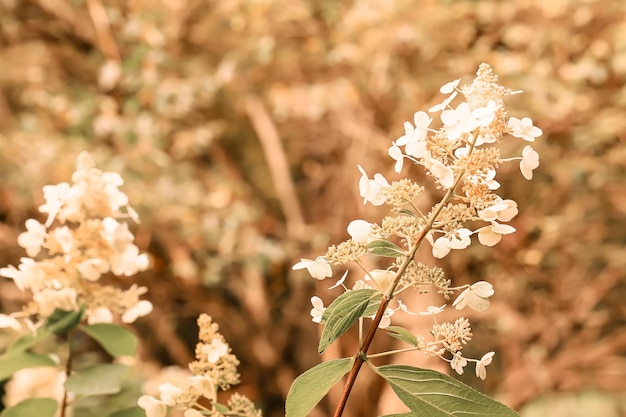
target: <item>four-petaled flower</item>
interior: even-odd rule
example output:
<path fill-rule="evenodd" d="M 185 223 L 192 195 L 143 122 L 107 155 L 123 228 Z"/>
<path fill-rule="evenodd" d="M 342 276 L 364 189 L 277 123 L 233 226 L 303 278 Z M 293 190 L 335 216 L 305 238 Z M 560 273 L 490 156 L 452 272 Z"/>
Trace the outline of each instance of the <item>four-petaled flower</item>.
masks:
<path fill-rule="evenodd" d="M 527 180 L 531 180 L 533 176 L 533 170 L 539 166 L 539 156 L 537 152 L 530 146 L 526 146 L 522 152 L 522 159 L 520 162 L 520 169 L 523 175 Z"/>
<path fill-rule="evenodd" d="M 464 102 L 459 105 L 456 109 L 450 109 L 442 111 L 440 118 L 446 128 L 445 132 L 448 139 L 452 141 L 456 140 L 465 133 L 468 133 L 479 126 L 478 122 L 468 103 Z"/>
<path fill-rule="evenodd" d="M 457 96 L 458 92 L 456 89 L 461 79 L 457 79 L 447 83 L 442 86 L 439 91 L 443 94 L 450 94 L 450 96 L 448 97 L 441 103 L 431 107 L 429 110 L 430 113 L 440 111 L 446 109 L 449 103 Z"/>
<path fill-rule="evenodd" d="M 27 231 L 20 234 L 17 239 L 18 245 L 25 249 L 29 257 L 34 257 L 38 255 L 47 235 L 47 231 L 45 226 L 34 219 L 28 219 L 25 223 Z"/>
<path fill-rule="evenodd" d="M 486 246 L 494 246 L 499 243 L 503 235 L 510 234 L 516 231 L 514 227 L 505 224 L 501 224 L 493 220 L 490 225 L 482 227 L 477 230 L 478 234 L 478 239 L 480 243 Z"/>
<path fill-rule="evenodd" d="M 499 199 L 496 203 L 484 209 L 478 211 L 478 215 L 482 220 L 491 222 L 496 220 L 503 221 L 509 221 L 517 215 L 518 211 L 517 207 L 517 203 L 513 200 L 508 199 L 506 200 Z"/>
<path fill-rule="evenodd" d="M 476 376 L 483 380 L 485 380 L 486 376 L 486 366 L 490 364 L 491 364 L 493 356 L 495 355 L 495 352 L 491 351 L 493 352 L 489 352 L 482 356 L 482 358 L 477 362 L 476 367 Z"/>
<path fill-rule="evenodd" d="M 291 268 L 294 270 L 304 269 L 306 268 L 310 275 L 315 279 L 322 280 L 328 277 L 332 276 L 332 270 L 331 266 L 325 258 L 324 256 L 319 256 L 314 260 L 306 259 L 302 259 Z"/>
<path fill-rule="evenodd" d="M 509 133 L 513 136 L 520 138 L 529 142 L 533 142 L 537 136 L 541 136 L 543 132 L 539 127 L 533 126 L 533 123 L 531 119 L 527 117 L 520 119 L 514 117 L 510 117 L 508 124 L 510 131 Z"/>
<path fill-rule="evenodd" d="M 352 220 L 348 226 L 347 230 L 352 239 L 356 242 L 361 242 L 367 244 L 375 240 L 380 239 L 380 235 L 372 232 L 372 229 L 374 225 L 364 220 Z"/>
<path fill-rule="evenodd" d="M 476 311 L 482 312 L 487 310 L 489 306 L 489 299 L 494 293 L 493 286 L 489 283 L 485 281 L 478 281 L 463 291 L 452 304 L 456 309 L 460 310 L 467 306 Z"/>
<path fill-rule="evenodd" d="M 424 111 L 419 111 L 414 114 L 414 119 L 415 127 L 409 122 L 405 122 L 404 126 L 405 130 L 405 134 L 396 140 L 395 144 L 397 147 L 401 146 L 405 146 L 405 154 L 417 158 L 422 158 L 427 154 L 425 137 L 432 119 Z M 396 172 L 400 172 L 398 169 Z"/>
<path fill-rule="evenodd" d="M 360 195 L 364 198 L 364 204 L 369 201 L 372 205 L 377 206 L 384 204 L 387 199 L 387 196 L 384 191 L 390 187 L 390 185 L 384 176 L 379 173 L 375 174 L 373 179 L 369 179 L 364 169 L 360 165 L 358 168 L 362 175 L 359 184 Z"/>
<path fill-rule="evenodd" d="M 432 252 L 435 257 L 440 259 L 444 257 L 449 253 L 451 249 L 463 249 L 467 247 L 471 244 L 471 239 L 470 237 L 473 232 L 465 228 L 461 228 L 457 230 L 457 236 L 450 237 L 442 236 L 435 240 L 432 245 L 433 247 Z M 428 237 L 432 239 L 429 234 Z"/>
<path fill-rule="evenodd" d="M 462 356 L 461 352 L 456 352 L 453 357 L 450 363 L 451 367 L 460 375 L 464 374 L 464 368 L 467 364 L 468 363 L 467 359 Z"/>
<path fill-rule="evenodd" d="M 311 309 L 310 314 L 312 317 L 312 321 L 316 323 L 321 323 L 322 317 L 323 314 L 326 309 L 323 304 L 323 302 L 319 297 L 315 296 L 314 295 L 311 299 L 311 304 L 313 305 L 313 309 Z"/>

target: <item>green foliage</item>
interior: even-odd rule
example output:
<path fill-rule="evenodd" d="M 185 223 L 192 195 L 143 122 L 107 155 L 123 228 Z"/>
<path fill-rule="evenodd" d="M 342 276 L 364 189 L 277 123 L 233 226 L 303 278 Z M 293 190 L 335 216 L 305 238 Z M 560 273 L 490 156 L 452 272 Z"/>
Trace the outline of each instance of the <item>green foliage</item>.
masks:
<path fill-rule="evenodd" d="M 387 380 L 396 394 L 412 412 L 402 416 L 457 417 L 469 416 L 494 417 L 515 417 L 519 415 L 509 408 L 453 378 L 435 371 L 403 365 L 389 365 L 378 367 L 368 364 L 373 370 Z"/>
<path fill-rule="evenodd" d="M 49 356 L 36 354 L 28 352 L 18 352 L 20 351 L 0 357 L 0 381 L 1 381 L 11 376 L 16 372 L 21 369 L 33 367 L 48 366 L 55 366 L 57 365 Z"/>
<path fill-rule="evenodd" d="M 60 334 L 68 331 L 77 326 L 82 317 L 83 311 L 65 311 L 57 309 L 51 316 L 47 318 L 43 326 L 38 328 L 35 334 L 29 333 L 14 342 L 0 358 L 9 357 L 13 355 L 21 353 L 30 348 L 52 334 Z"/>
<path fill-rule="evenodd" d="M 329 345 L 348 330 L 359 318 L 369 316 L 375 313 L 380 303 L 380 293 L 372 289 L 360 289 L 346 292 L 335 299 L 324 312 L 322 318 L 325 322 L 325 326 L 321 336 L 318 348 L 318 353 L 323 353 Z"/>
<path fill-rule="evenodd" d="M 138 339 L 132 332 L 120 326 L 107 323 L 98 323 L 85 326 L 80 326 L 80 330 L 87 334 L 98 342 L 106 352 L 115 357 L 122 356 L 131 356 L 135 354 L 138 344 Z"/>
<path fill-rule="evenodd" d="M 107 417 L 146 417 L 146 411 L 141 408 L 137 406 L 127 408 L 113 412 Z"/>
<path fill-rule="evenodd" d="M 407 252 L 393 243 L 385 240 L 375 240 L 367 245 L 367 249 L 373 254 L 384 257 L 389 257 L 394 258 L 405 255 Z"/>
<path fill-rule="evenodd" d="M 80 395 L 101 395 L 118 393 L 121 389 L 121 381 L 123 376 L 127 371 L 127 367 L 119 364 L 99 364 L 92 367 L 74 373 L 68 377 L 65 383 L 65 388 L 71 392 Z"/>
<path fill-rule="evenodd" d="M 389 335 L 407 343 L 414 347 L 418 347 L 418 342 L 417 338 L 413 333 L 406 329 L 402 327 L 398 326 L 389 326 L 385 329 Z"/>
<path fill-rule="evenodd" d="M 286 402 L 286 417 L 306 417 L 319 401 L 327 394 L 328 390 L 344 376 L 351 368 L 354 362 L 354 358 L 342 358 L 321 363 L 300 375 L 293 383 L 289 391 Z"/>
<path fill-rule="evenodd" d="M 29 416 L 46 417 L 51 417 L 55 416 L 59 404 L 54 400 L 50 398 L 31 398 L 22 401 L 14 406 L 5 409 L 0 413 L 0 417 L 25 417 Z"/>

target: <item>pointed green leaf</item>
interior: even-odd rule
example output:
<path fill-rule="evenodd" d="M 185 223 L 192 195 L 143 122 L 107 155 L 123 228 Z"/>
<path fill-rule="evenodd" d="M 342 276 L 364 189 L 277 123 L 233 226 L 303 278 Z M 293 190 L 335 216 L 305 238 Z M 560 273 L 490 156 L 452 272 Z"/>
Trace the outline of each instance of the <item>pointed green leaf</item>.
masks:
<path fill-rule="evenodd" d="M 327 393 L 333 385 L 337 383 L 352 367 L 355 358 L 342 358 L 321 363 L 305 372 L 294 381 L 289 391 L 286 402 L 286 417 L 306 417 L 309 413 Z"/>
<path fill-rule="evenodd" d="M 81 395 L 94 395 L 115 394 L 121 390 L 121 380 L 123 375 L 127 369 L 125 366 L 118 364 L 99 364 L 94 366 L 70 375 L 67 379 L 64 385 L 67 390 L 73 393 Z"/>
<path fill-rule="evenodd" d="M 57 413 L 58 403 L 54 399 L 48 398 L 31 398 L 22 401 L 11 407 L 5 409 L 0 413 L 0 417 L 24 417 L 28 416 L 47 417 L 52 417 Z"/>
<path fill-rule="evenodd" d="M 83 314 L 83 310 L 75 311 L 67 311 L 56 309 L 51 316 L 47 318 L 43 326 L 39 327 L 34 334 L 30 333 L 25 335 L 12 344 L 7 350 L 2 357 L 7 357 L 25 351 L 39 342 L 52 334 L 60 334 L 76 326 L 80 321 Z"/>
<path fill-rule="evenodd" d="M 25 368 L 47 366 L 56 366 L 57 364 L 48 356 L 40 355 L 27 352 L 19 352 L 9 356 L 0 358 L 0 381 L 12 376 L 17 371 Z"/>
<path fill-rule="evenodd" d="M 413 333 L 406 329 L 402 327 L 398 326 L 389 326 L 385 329 L 389 334 L 389 335 L 395 338 L 405 342 L 409 344 L 414 347 L 418 347 L 418 341 L 416 337 Z"/>
<path fill-rule="evenodd" d="M 137 406 L 127 408 L 113 412 L 107 417 L 146 417 L 146 413 L 145 410 Z"/>
<path fill-rule="evenodd" d="M 387 380 L 396 394 L 409 408 L 413 412 L 405 415 L 437 417 L 519 417 L 515 411 L 466 385 L 457 380 L 439 372 L 402 365 L 388 365 L 377 368 L 367 362 L 373 370 Z"/>
<path fill-rule="evenodd" d="M 407 215 L 412 217 L 416 217 L 414 213 L 410 210 L 405 208 L 398 210 L 398 214 L 402 214 Z"/>
<path fill-rule="evenodd" d="M 131 356 L 135 354 L 138 344 L 138 339 L 134 334 L 125 328 L 114 324 L 104 323 L 99 323 L 86 326 L 81 326 L 80 329 L 99 343 L 107 353 L 114 357 L 123 356 L 127 355 Z"/>
<path fill-rule="evenodd" d="M 375 255 L 394 258 L 405 255 L 406 251 L 402 249 L 393 243 L 385 240 L 376 240 L 366 245 L 369 252 Z"/>
<path fill-rule="evenodd" d="M 373 289 L 360 289 L 346 292 L 333 301 L 324 313 L 323 318 L 325 321 L 325 325 L 318 348 L 320 354 L 333 342 L 344 333 L 361 317 L 368 315 L 372 315 L 376 310 L 376 298 L 380 302 L 380 293 Z"/>
<path fill-rule="evenodd" d="M 61 334 L 66 332 L 76 327 L 80 322 L 82 318 L 83 313 L 82 309 L 78 311 L 67 311 L 56 308 L 46 321 L 45 327 L 49 328 L 53 333 L 57 334 Z"/>

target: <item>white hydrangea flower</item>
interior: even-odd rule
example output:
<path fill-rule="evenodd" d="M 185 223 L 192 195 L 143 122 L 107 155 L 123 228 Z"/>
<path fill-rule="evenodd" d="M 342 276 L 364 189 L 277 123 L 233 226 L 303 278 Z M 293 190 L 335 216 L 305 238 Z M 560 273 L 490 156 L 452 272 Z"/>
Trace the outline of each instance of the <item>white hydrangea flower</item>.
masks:
<path fill-rule="evenodd" d="M 430 158 L 424 159 L 424 165 L 443 187 L 447 189 L 451 188 L 454 184 L 454 173 L 451 167 L 448 166 L 436 159 L 428 157 Z"/>
<path fill-rule="evenodd" d="M 490 225 L 479 228 L 476 232 L 478 232 L 478 239 L 480 243 L 486 246 L 494 246 L 499 243 L 503 235 L 514 233 L 516 230 L 515 228 L 509 225 L 501 224 L 493 220 Z"/>
<path fill-rule="evenodd" d="M 395 172 L 400 173 L 402 170 L 404 162 L 404 156 L 401 149 L 397 146 L 397 144 L 392 142 L 392 146 L 388 149 L 388 155 L 393 159 L 396 161 L 394 168 Z"/>
<path fill-rule="evenodd" d="M 375 174 L 373 179 L 369 179 L 364 169 L 359 165 L 358 168 L 362 175 L 359 182 L 360 195 L 364 198 L 364 204 L 369 201 L 372 205 L 377 206 L 384 204 L 387 198 L 384 192 L 384 190 L 390 187 L 390 185 L 384 176 L 379 173 Z"/>
<path fill-rule="evenodd" d="M 443 110 L 440 116 L 442 122 L 446 128 L 446 135 L 449 140 L 452 141 L 456 140 L 464 134 L 468 133 L 477 128 L 479 124 L 473 112 L 471 111 L 468 102 L 463 102 L 455 109 Z"/>
<path fill-rule="evenodd" d="M 153 306 L 151 302 L 146 300 L 139 300 L 134 306 L 127 310 L 123 313 L 121 318 L 122 322 L 127 323 L 132 323 L 136 321 L 140 317 L 142 317 L 148 314 L 153 310 Z"/>
<path fill-rule="evenodd" d="M 175 406 L 177 403 L 179 398 L 182 393 L 182 389 L 171 383 L 167 382 L 160 385 L 159 388 L 160 396 L 160 400 L 165 404 L 171 406 Z"/>
<path fill-rule="evenodd" d="M 20 260 L 17 270 L 14 266 L 10 265 L 4 268 L 0 268 L 0 276 L 2 276 L 13 279 L 17 287 L 22 291 L 27 290 L 37 291 L 44 288 L 46 280 L 46 274 L 39 264 L 32 259 L 23 257 Z"/>
<path fill-rule="evenodd" d="M 323 314 L 326 308 L 324 307 L 323 302 L 319 297 L 315 296 L 314 295 L 311 299 L 311 303 L 313 307 L 313 309 L 311 309 L 310 314 L 312 317 L 312 321 L 316 323 L 321 323 L 322 317 Z"/>
<path fill-rule="evenodd" d="M 20 234 L 17 239 L 18 245 L 26 250 L 29 257 L 36 257 L 39 253 L 44 242 L 47 236 L 47 231 L 45 226 L 34 219 L 28 219 L 25 223 L 27 231 Z"/>
<path fill-rule="evenodd" d="M 496 220 L 503 221 L 509 221 L 517 215 L 518 211 L 517 207 L 517 203 L 513 200 L 508 199 L 506 200 L 499 199 L 496 203 L 484 209 L 478 211 L 478 215 L 482 220 L 491 222 Z"/>
<path fill-rule="evenodd" d="M 495 114 L 498 108 L 497 102 L 490 100 L 487 105 L 487 106 L 474 109 L 472 114 L 476 121 L 477 126 L 488 127 L 492 123 L 495 118 Z M 475 145 L 478 146 L 478 143 Z"/>
<path fill-rule="evenodd" d="M 452 369 L 453 369 L 458 373 L 456 374 L 462 375 L 464 372 L 464 368 L 467 364 L 468 363 L 467 359 L 462 356 L 461 352 L 456 352 L 450 363 Z"/>
<path fill-rule="evenodd" d="M 427 154 L 425 137 L 432 119 L 426 112 L 419 111 L 414 114 L 414 119 L 415 127 L 409 122 L 405 122 L 404 126 L 405 130 L 405 135 L 402 136 L 395 142 L 397 146 L 405 146 L 405 153 L 415 158 L 421 159 Z"/>
<path fill-rule="evenodd" d="M 522 159 L 520 162 L 520 170 L 525 178 L 528 180 L 531 180 L 533 176 L 533 170 L 539 166 L 539 156 L 537 152 L 530 146 L 526 146 L 522 152 Z"/>
<path fill-rule="evenodd" d="M 74 240 L 74 235 L 72 231 L 66 226 L 58 227 L 52 232 L 53 237 L 60 246 L 63 253 L 68 255 L 72 248 Z"/>
<path fill-rule="evenodd" d="M 495 352 L 491 351 L 482 356 L 482 358 L 477 362 L 476 367 L 476 376 L 483 380 L 485 380 L 486 376 L 486 366 L 487 366 L 492 363 L 492 359 L 495 354 Z"/>
<path fill-rule="evenodd" d="M 147 395 L 143 395 L 138 399 L 137 403 L 139 407 L 145 410 L 146 417 L 165 417 L 167 414 L 167 407 L 165 403 L 151 396 Z"/>
<path fill-rule="evenodd" d="M 510 130 L 511 135 L 522 139 L 529 142 L 533 142 L 535 138 L 541 136 L 543 132 L 541 129 L 533 125 L 532 119 L 525 117 L 521 119 L 521 120 L 515 117 L 511 117 L 508 121 L 508 126 Z"/>
<path fill-rule="evenodd" d="M 356 242 L 361 242 L 367 244 L 378 239 L 380 239 L 380 235 L 372 232 L 373 224 L 368 222 L 364 220 L 354 220 L 349 223 L 347 230 L 352 239 Z"/>
<path fill-rule="evenodd" d="M 433 249 L 432 250 L 433 256 L 440 259 L 444 257 L 453 249 L 464 249 L 468 247 L 471 243 L 471 236 L 473 232 L 466 228 L 461 228 L 457 231 L 458 237 L 454 236 L 450 237 L 442 236 L 435 240 L 433 244 L 432 243 Z"/>
<path fill-rule="evenodd" d="M 458 79 L 451 82 L 444 84 L 440 89 L 441 94 L 451 94 L 444 101 L 439 104 L 432 106 L 429 110 L 430 113 L 441 111 L 447 108 L 450 102 L 458 95 L 458 91 L 455 90 L 458 85 L 461 79 Z"/>
<path fill-rule="evenodd" d="M 460 310 L 467 306 L 476 311 L 482 312 L 487 310 L 490 304 L 489 299 L 494 293 L 493 286 L 489 283 L 485 281 L 478 281 L 463 291 L 452 304 L 457 310 Z"/>
<path fill-rule="evenodd" d="M 43 187 L 44 198 L 46 202 L 38 208 L 40 212 L 49 214 L 44 226 L 48 227 L 52 224 L 65 202 L 65 199 L 68 194 L 70 188 L 69 183 L 63 182 L 56 185 L 47 185 Z"/>
<path fill-rule="evenodd" d="M 77 269 L 81 274 L 84 279 L 94 282 L 98 280 L 101 276 L 103 274 L 108 272 L 110 268 L 109 264 L 106 260 L 97 258 L 91 258 L 83 261 L 77 265 Z"/>
<path fill-rule="evenodd" d="M 315 279 L 322 280 L 328 277 L 332 276 L 332 270 L 331 266 L 325 258 L 324 256 L 319 256 L 314 260 L 306 259 L 302 259 L 291 268 L 294 270 L 304 269 L 306 268 L 310 275 Z"/>

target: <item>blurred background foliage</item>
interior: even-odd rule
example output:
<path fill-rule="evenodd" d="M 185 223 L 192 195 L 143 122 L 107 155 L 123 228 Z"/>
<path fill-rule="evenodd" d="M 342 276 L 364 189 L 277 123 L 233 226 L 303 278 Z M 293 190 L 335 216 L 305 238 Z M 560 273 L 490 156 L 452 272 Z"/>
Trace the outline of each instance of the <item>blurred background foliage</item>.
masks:
<path fill-rule="evenodd" d="M 135 229 L 139 246 L 151 254 L 155 267 L 137 278 L 149 291 L 156 311 L 138 324 L 143 343 L 142 358 L 156 369 L 170 364 L 185 367 L 193 354 L 196 316 L 203 311 L 214 317 L 242 363 L 241 391 L 259 403 L 267 416 L 283 415 L 283 400 L 294 377 L 319 362 L 316 352 L 319 328 L 309 321 L 309 298 L 315 292 L 327 301 L 339 294 L 325 290 L 330 285 L 289 269 L 300 258 L 322 255 L 328 245 L 347 238 L 345 227 L 355 217 L 377 222 L 383 212 L 361 205 L 356 164 L 396 179 L 386 150 L 415 112 L 439 102 L 438 86 L 460 76 L 468 82 L 482 61 L 491 64 L 503 85 L 526 93 L 509 98 L 509 114 L 532 117 L 545 134 L 535 143 L 542 162 L 532 182 L 524 181 L 514 163 L 499 172 L 502 194 L 519 202 L 520 214 L 511 223 L 519 230 L 494 248 L 474 247 L 450 255 L 439 264 L 458 283 L 489 279 L 497 293 L 488 314 L 472 315 L 475 338 L 467 354 L 496 350 L 497 358 L 484 385 L 470 374 L 461 379 L 529 415 L 591 415 L 583 406 L 554 408 L 555 398 L 569 395 L 565 403 L 587 404 L 598 415 L 596 397 L 609 402 L 604 416 L 626 416 L 626 405 L 619 395 L 626 393 L 626 251 L 626 87 L 626 4 L 621 0 L 486 1 L 332 0 L 0 0 L 0 264 L 16 264 L 23 252 L 15 243 L 27 217 L 40 217 L 41 186 L 69 180 L 78 152 L 88 150 L 101 169 L 120 172 L 126 181 L 124 188 L 143 221 Z M 401 410 L 375 377 L 364 375 L 349 405 L 352 417 Z M 1 310 L 13 311 L 28 298 L 7 281 L 0 283 Z M 354 354 L 354 341 L 345 340 L 324 358 Z M 314 415 L 328 415 L 338 395 L 335 391 Z M 423 323 L 403 322 L 421 332 Z M 511 152 L 519 152 L 519 143 L 511 140 Z M 414 166 L 409 173 L 419 180 L 421 173 Z M 385 340 L 378 347 L 394 346 Z"/>

